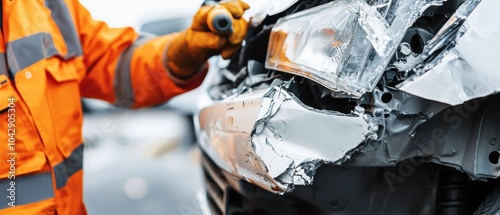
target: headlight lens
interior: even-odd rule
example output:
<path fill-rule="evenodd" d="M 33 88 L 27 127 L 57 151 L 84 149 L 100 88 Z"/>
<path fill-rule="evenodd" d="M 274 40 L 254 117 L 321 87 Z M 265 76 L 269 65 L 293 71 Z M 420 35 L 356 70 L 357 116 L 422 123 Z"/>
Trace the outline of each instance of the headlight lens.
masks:
<path fill-rule="evenodd" d="M 368 5 L 364 0 L 339 0 L 331 3 L 304 11 L 282 18 L 272 29 L 267 53 L 266 68 L 282 71 L 302 76 L 317 82 L 342 96 L 359 97 L 368 91 L 372 91 L 381 76 L 407 30 L 428 6 L 443 4 L 437 0 L 390 0 L 380 5 Z M 385 2 L 383 1 L 369 1 L 373 2 Z"/>

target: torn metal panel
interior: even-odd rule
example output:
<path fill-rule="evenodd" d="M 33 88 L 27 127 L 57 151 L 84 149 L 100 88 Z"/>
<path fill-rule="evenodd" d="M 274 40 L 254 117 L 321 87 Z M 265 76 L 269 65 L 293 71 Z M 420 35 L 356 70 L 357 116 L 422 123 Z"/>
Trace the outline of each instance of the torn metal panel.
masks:
<path fill-rule="evenodd" d="M 465 20 L 474 10 L 481 1 L 482 0 L 468 0 L 463 2 L 463 3 L 448 20 L 444 25 L 429 42 L 426 46 L 424 51 L 420 57 L 420 63 L 424 60 L 428 58 L 435 53 L 446 46 L 451 46 L 455 45 L 456 41 L 462 36 L 465 28 L 464 28 L 463 24 Z M 424 72 L 429 69 L 435 66 L 435 63 L 430 62 L 426 64 L 420 72 Z M 442 56 L 437 59 L 444 57 Z"/>
<path fill-rule="evenodd" d="M 498 121 L 500 118 L 500 97 L 497 95 L 484 99 L 478 99 L 467 102 L 461 106 L 451 107 L 445 110 L 421 126 L 417 128 L 416 134 L 412 139 L 405 150 L 401 154 L 401 159 L 406 159 L 419 156 L 425 157 L 425 161 L 441 164 L 447 166 L 453 167 L 468 174 L 473 180 L 482 180 L 500 177 L 500 165 L 496 162 L 490 160 L 490 153 L 495 153 L 500 150 L 500 144 L 496 143 L 500 136 L 498 132 L 500 128 Z"/>
<path fill-rule="evenodd" d="M 410 44 L 391 41 L 386 35 L 394 33 L 388 26 L 394 24 L 395 15 L 378 16 L 377 11 L 383 10 L 383 5 L 376 10 L 366 5 L 361 22 L 365 22 L 361 37 L 352 39 L 361 48 L 358 56 L 365 56 L 366 47 L 376 48 L 372 61 L 380 61 L 380 56 L 393 54 L 384 48 L 388 44 L 400 44 L 394 67 L 400 73 L 406 73 L 394 81 L 394 77 L 380 80 L 370 93 L 365 93 L 360 98 L 336 96 L 343 94 L 326 87 L 320 92 L 303 83 L 298 91 L 298 83 L 288 82 L 282 83 L 281 78 L 289 75 L 274 76 L 255 61 L 248 61 L 242 81 L 237 77 L 238 87 L 220 87 L 218 101 L 203 109 L 199 115 L 200 131 L 200 143 L 204 150 L 217 165 L 231 174 L 248 181 L 275 193 L 291 192 L 295 185 L 310 185 L 319 166 L 325 163 L 331 163 L 345 167 L 361 166 L 365 167 L 392 166 L 411 158 L 453 167 L 465 172 L 475 179 L 496 178 L 500 176 L 499 165 L 486 165 L 488 153 L 500 150 L 497 141 L 495 122 L 500 116 L 494 111 L 500 105 L 489 106 L 488 112 L 473 109 L 460 113 L 459 121 L 465 125 L 459 129 L 451 125 L 458 119 L 447 114 L 454 109 L 453 105 L 466 106 L 465 101 L 492 94 L 500 90 L 500 75 L 496 72 L 500 66 L 500 61 L 496 59 L 500 43 L 496 38 L 500 38 L 499 14 L 494 11 L 500 4 L 494 0 L 485 0 L 478 6 L 480 0 L 470 0 L 465 2 L 435 36 L 430 31 L 421 33 L 428 42 L 422 54 L 413 53 Z M 349 89 L 358 79 L 363 70 L 350 70 L 349 75 L 357 78 L 341 84 Z M 425 8 L 430 5 L 441 4 L 442 1 L 422 0 L 415 8 Z M 321 93 L 334 95 L 324 100 L 308 101 L 307 95 L 317 96 Z M 321 111 L 305 105 L 294 96 L 300 97 L 307 105 L 353 113 L 345 114 L 333 111 Z M 361 60 L 343 65 L 344 67 L 364 65 Z M 367 31 L 380 36 L 366 40 Z M 409 1 L 404 1 L 407 8 L 417 13 Z M 318 60 L 312 55 L 306 54 L 307 59 Z M 408 31 L 419 31 L 423 28 L 415 27 Z M 328 105 L 316 106 L 318 101 Z M 486 145 L 491 138 L 495 144 Z M 289 30 L 298 28 L 292 23 Z M 392 72 L 381 66 L 381 71 Z M 317 81 L 306 75 L 307 80 Z M 251 92 L 262 87 L 267 89 Z M 403 84 L 391 87 L 404 80 Z M 404 18 L 408 26 L 412 23 Z M 348 106 L 341 110 L 340 105 Z M 314 44 L 308 48 L 317 48 Z M 343 91 L 346 96 L 350 91 Z M 406 80 L 414 72 L 414 76 Z M 323 17 L 316 20 L 324 21 Z M 271 87 L 267 84 L 272 81 Z"/>
<path fill-rule="evenodd" d="M 201 147 L 209 154 L 216 164 L 229 172 L 237 172 L 235 159 L 238 157 L 246 157 L 244 152 L 251 151 L 251 146 L 249 140 L 262 103 L 262 97 L 266 91 L 257 91 L 257 92 L 240 95 L 227 98 L 224 103 L 218 103 L 214 105 L 207 106 L 200 111 L 198 118 L 199 127 L 201 132 L 198 133 Z M 244 176 L 244 172 L 240 171 Z"/>
<path fill-rule="evenodd" d="M 475 9 L 469 5 L 469 7 L 462 7 L 457 13 L 462 15 L 462 17 L 458 16 L 455 21 L 459 21 L 467 11 L 463 8 L 474 9 L 467 18 L 460 29 L 460 37 L 453 48 L 443 53 L 438 62 L 430 70 L 426 70 L 429 66 L 423 68 L 416 73 L 422 75 L 408 80 L 399 86 L 401 90 L 420 97 L 452 105 L 458 105 L 473 99 L 493 94 L 500 90 L 500 73 L 498 73 L 500 66 L 500 62 L 498 59 L 498 50 L 500 50 L 500 22 L 500 14 L 497 10 L 500 6 L 500 2 L 495 0 L 483 0 Z M 453 38 L 447 37 L 452 40 L 447 43 L 454 44 Z"/>
<path fill-rule="evenodd" d="M 496 95 L 472 100 L 457 106 L 453 106 L 425 99 L 394 89 L 387 89 L 383 91 L 374 91 L 374 108 L 373 113 L 377 118 L 380 125 L 378 132 L 380 137 L 376 140 L 370 140 L 356 148 L 353 152 L 352 159 L 343 165 L 350 167 L 364 167 L 391 166 L 412 159 L 410 166 L 417 166 L 424 162 L 434 163 L 455 168 L 466 173 L 474 180 L 494 179 L 500 177 L 500 164 L 496 161 L 491 159 L 491 154 L 495 155 L 500 149 L 500 145 L 497 141 L 500 137 L 498 133 L 500 126 L 497 122 L 500 118 L 500 95 Z M 388 103 L 381 102 L 376 97 L 384 93 L 389 93 L 393 94 L 393 100 Z"/>
<path fill-rule="evenodd" d="M 367 139 L 375 139 L 378 125 L 373 118 L 365 114 L 343 114 L 336 112 L 314 110 L 304 105 L 293 96 L 285 90 L 286 84 L 269 88 L 267 91 L 260 91 L 247 95 L 240 95 L 204 109 L 200 112 L 201 143 L 202 147 L 219 166 L 231 173 L 275 193 L 282 193 L 293 190 L 294 185 L 304 185 L 311 184 L 316 170 L 322 163 L 331 163 L 347 159 L 346 154 Z"/>
<path fill-rule="evenodd" d="M 366 139 L 375 137 L 375 133 L 369 130 L 376 130 L 376 126 L 363 119 L 364 115 L 354 116 L 331 112 L 322 112 L 306 108 L 295 100 L 292 95 L 280 88 L 274 88 L 266 95 L 252 138 L 256 153 L 266 166 L 269 176 L 278 182 L 279 189 L 285 191 L 294 187 L 289 185 L 306 185 L 311 183 L 316 169 L 322 162 L 334 162 L 341 159 L 350 151 Z"/>
<path fill-rule="evenodd" d="M 391 166 L 396 164 L 405 158 L 405 151 L 410 147 L 411 141 L 417 133 L 416 129 L 424 123 L 435 116 L 443 110 L 449 107 L 448 105 L 420 98 L 394 88 L 388 87 L 381 90 L 375 89 L 370 99 L 365 99 L 361 104 L 366 106 L 368 101 L 374 108 L 367 111 L 377 119 L 378 127 L 377 133 L 379 138 L 369 140 L 353 151 L 352 159 L 343 165 L 358 166 Z M 383 99 L 386 95 L 390 95 L 390 100 Z"/>

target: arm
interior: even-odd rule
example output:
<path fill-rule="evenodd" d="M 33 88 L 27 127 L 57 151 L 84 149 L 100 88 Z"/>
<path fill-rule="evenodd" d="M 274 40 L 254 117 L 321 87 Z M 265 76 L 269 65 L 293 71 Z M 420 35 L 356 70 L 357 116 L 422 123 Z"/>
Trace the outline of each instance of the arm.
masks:
<path fill-rule="evenodd" d="M 227 57 L 236 51 L 246 31 L 246 22 L 241 18 L 242 22 L 234 22 L 244 27 L 243 33 L 239 30 L 238 39 L 233 38 L 235 34 L 225 37 L 208 31 L 202 25 L 196 24 L 196 20 L 200 20 L 206 18 L 207 7 L 202 8 L 195 17 L 192 28 L 182 32 L 159 37 L 154 37 L 145 35 L 141 36 L 130 28 L 109 28 L 105 23 L 93 20 L 89 12 L 77 1 L 72 1 L 72 7 L 75 15 L 74 19 L 79 33 L 84 55 L 83 59 L 87 72 L 80 84 L 81 96 L 102 99 L 120 106 L 134 108 L 149 106 L 163 102 L 175 96 L 195 88 L 201 84 L 207 71 L 206 60 L 211 56 L 221 53 Z M 239 18 L 245 9 L 239 9 Z M 225 50 L 231 50 L 229 55 Z M 235 1 L 237 5 L 240 1 Z"/>
<path fill-rule="evenodd" d="M 167 45 L 176 35 L 169 35 L 161 37 L 141 36 L 131 28 L 110 28 L 103 22 L 93 20 L 89 12 L 77 1 L 71 1 L 74 14 L 75 24 L 78 29 L 84 55 L 83 59 L 87 72 L 80 84 L 81 94 L 85 97 L 96 98 L 108 101 L 118 106 L 133 108 L 148 106 L 163 102 L 177 95 L 192 89 L 199 85 L 203 79 L 203 72 L 197 77 L 182 82 L 175 82 L 170 76 L 163 64 L 162 58 Z"/>

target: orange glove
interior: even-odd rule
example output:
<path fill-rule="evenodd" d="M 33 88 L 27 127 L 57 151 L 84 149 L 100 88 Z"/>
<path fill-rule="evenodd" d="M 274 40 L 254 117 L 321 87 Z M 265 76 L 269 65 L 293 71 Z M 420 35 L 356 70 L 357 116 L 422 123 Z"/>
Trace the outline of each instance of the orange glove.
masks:
<path fill-rule="evenodd" d="M 167 47 L 166 58 L 164 64 L 171 73 L 179 78 L 188 78 L 196 74 L 209 58 L 220 53 L 225 60 L 235 53 L 241 48 L 241 43 L 246 35 L 248 26 L 247 22 L 242 16 L 245 10 L 249 9 L 249 5 L 241 0 L 226 0 L 217 5 L 212 5 L 202 6 L 194 17 L 191 27 L 179 33 L 171 42 Z M 232 17 L 232 32 L 226 33 L 218 33 L 210 30 L 209 25 L 209 18 L 211 13 L 215 10 L 221 11 L 221 9 L 226 10 Z"/>

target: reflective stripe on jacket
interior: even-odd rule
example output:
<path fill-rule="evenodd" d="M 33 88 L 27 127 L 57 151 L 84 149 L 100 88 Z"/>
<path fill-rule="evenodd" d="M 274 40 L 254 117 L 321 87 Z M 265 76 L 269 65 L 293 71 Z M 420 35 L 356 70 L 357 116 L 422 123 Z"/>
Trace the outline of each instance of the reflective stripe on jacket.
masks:
<path fill-rule="evenodd" d="M 76 0 L 2 0 L 2 32 L 0 36 L 0 214 L 53 214 L 57 211 L 59 215 L 86 213 L 82 200 L 82 172 L 83 154 L 81 97 L 99 98 L 123 107 L 136 108 L 154 105 L 194 88 L 202 82 L 205 73 L 201 73 L 190 80 L 182 82 L 169 76 L 162 62 L 164 52 L 174 35 L 155 37 L 140 36 L 132 28 L 109 28 L 105 23 L 93 20 L 87 10 Z M 8 206 L 10 199 L 4 197 L 9 195 L 10 178 L 12 167 L 8 161 L 15 157 L 15 207 Z M 15 141 L 13 152 L 8 144 L 13 133 Z M 8 121 L 14 119 L 14 127 L 9 127 Z M 14 75 L 13 79 L 9 78 L 9 73 Z"/>

